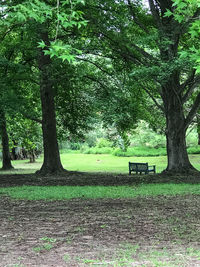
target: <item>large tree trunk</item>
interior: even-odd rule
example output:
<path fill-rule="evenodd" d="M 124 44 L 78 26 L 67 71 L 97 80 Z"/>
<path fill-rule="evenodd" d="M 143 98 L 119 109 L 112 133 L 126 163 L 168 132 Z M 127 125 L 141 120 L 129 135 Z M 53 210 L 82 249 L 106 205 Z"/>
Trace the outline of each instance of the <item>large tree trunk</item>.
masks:
<path fill-rule="evenodd" d="M 2 170 L 8 170 L 13 169 L 13 167 L 11 163 L 11 159 L 9 149 L 9 140 L 7 132 L 6 123 L 5 113 L 2 111 L 0 111 L 0 117 L 1 115 L 0 123 L 0 127 L 2 142 L 2 154 L 3 158 L 2 165 Z"/>
<path fill-rule="evenodd" d="M 40 50 L 39 60 L 40 78 L 40 92 L 42 108 L 42 124 L 43 140 L 44 156 L 44 160 L 43 164 L 41 168 L 38 172 L 40 174 L 50 174 L 62 172 L 64 170 L 61 163 L 59 151 L 58 147 L 56 127 L 56 118 L 55 111 L 54 96 L 53 85 L 51 79 L 51 60 L 49 56 L 44 54 L 42 50 Z M 40 38 L 47 44 L 49 44 L 48 33 L 44 26 L 40 28 L 42 28 L 40 32 Z"/>
<path fill-rule="evenodd" d="M 191 171 L 189 170 L 194 170 L 194 169 L 189 160 L 188 154 L 187 151 L 185 137 L 186 137 L 184 128 L 178 127 L 173 128 L 173 124 L 179 125 L 179 121 L 178 119 L 170 118 L 169 126 L 168 127 L 166 136 L 167 140 L 167 153 L 168 163 L 166 171 L 169 171 L 175 173 L 186 173 Z"/>
<path fill-rule="evenodd" d="M 181 100 L 181 95 L 179 95 L 176 87 L 176 83 L 171 83 L 171 87 L 166 88 L 165 86 L 163 89 L 163 99 L 165 108 L 166 122 L 166 130 L 167 150 L 167 154 L 168 164 L 165 172 L 180 173 L 188 173 L 195 170 L 191 164 L 188 156 L 186 144 L 186 134 L 187 126 L 185 123 L 185 119 L 183 110 L 183 106 Z M 173 76 L 172 79 L 173 81 Z"/>

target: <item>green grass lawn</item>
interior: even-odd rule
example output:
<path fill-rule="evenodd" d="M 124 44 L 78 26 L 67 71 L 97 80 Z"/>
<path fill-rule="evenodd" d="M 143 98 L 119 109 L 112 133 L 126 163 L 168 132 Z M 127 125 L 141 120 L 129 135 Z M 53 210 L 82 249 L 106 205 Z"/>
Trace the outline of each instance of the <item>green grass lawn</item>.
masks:
<path fill-rule="evenodd" d="M 157 172 L 161 172 L 166 166 L 166 157 L 163 156 L 159 157 L 118 157 L 108 154 L 95 155 L 93 154 L 61 154 L 61 159 L 65 168 L 71 170 L 78 171 L 101 172 L 109 172 L 124 173 L 128 173 L 128 163 L 129 161 L 140 162 L 148 162 L 150 166 L 151 165 L 153 164 L 157 165 Z"/>
<path fill-rule="evenodd" d="M 106 198 L 118 199 L 125 198 L 134 198 L 140 196 L 146 196 L 173 195 L 193 194 L 200 195 L 200 184 L 194 184 L 196 185 L 188 184 L 153 184 L 143 185 L 138 186 L 75 186 L 24 186 L 16 187 L 0 188 L 0 194 L 8 195 L 13 198 L 19 199 L 38 200 L 61 200 L 79 198 L 93 199 Z"/>
<path fill-rule="evenodd" d="M 137 162 L 147 162 L 151 165 L 156 165 L 156 172 L 159 173 L 166 168 L 167 160 L 166 156 L 150 157 L 117 157 L 110 154 L 100 154 L 102 155 L 94 154 L 78 154 L 66 153 L 61 155 L 61 160 L 63 165 L 65 169 L 72 171 L 95 172 L 103 172 L 124 173 L 128 173 L 128 161 Z M 33 173 L 41 167 L 42 161 L 42 157 L 38 159 L 37 158 L 37 162 L 32 164 L 28 163 L 28 160 L 24 160 L 14 161 L 12 163 L 16 170 L 13 170 L 12 173 Z M 200 171 L 200 156 L 197 154 L 189 156 L 192 164 Z"/>

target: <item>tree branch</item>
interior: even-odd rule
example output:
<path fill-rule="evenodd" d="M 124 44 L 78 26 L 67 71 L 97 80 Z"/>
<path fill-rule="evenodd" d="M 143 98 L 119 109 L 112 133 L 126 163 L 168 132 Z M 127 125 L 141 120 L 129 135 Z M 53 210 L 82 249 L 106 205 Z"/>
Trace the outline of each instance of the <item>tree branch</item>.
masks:
<path fill-rule="evenodd" d="M 149 90 L 144 87 L 143 89 L 149 96 L 153 101 L 158 108 L 164 113 L 164 109 L 162 105 L 161 106 L 150 92 Z"/>
<path fill-rule="evenodd" d="M 132 5 L 130 0 L 128 0 L 128 7 L 130 11 L 130 15 L 131 15 L 135 23 L 143 30 L 147 33 L 149 33 L 149 32 L 144 25 L 140 23 L 140 22 L 137 18 Z"/>
<path fill-rule="evenodd" d="M 117 60 L 115 59 L 117 58 L 112 55 L 107 54 L 107 55 L 100 54 L 95 50 L 88 50 L 87 48 L 87 52 L 85 49 L 85 52 L 83 48 L 82 50 L 84 51 L 84 54 L 92 55 L 97 56 L 103 58 Z"/>
<path fill-rule="evenodd" d="M 146 86 L 145 84 L 143 85 L 140 81 L 136 79 L 139 84 L 141 84 L 142 89 L 146 92 L 153 101 L 158 108 L 164 113 L 164 109 L 162 105 L 160 105 L 156 99 L 150 91 L 151 90 L 146 89 L 148 88 L 148 83 Z"/>
<path fill-rule="evenodd" d="M 101 67 L 96 63 L 88 59 L 79 57 L 75 57 L 78 59 L 82 61 L 84 61 L 94 65 L 95 66 L 103 72 L 110 76 L 111 76 L 113 75 Z"/>
<path fill-rule="evenodd" d="M 183 82 L 180 86 L 180 92 L 183 92 L 187 86 L 193 82 L 195 75 L 196 70 L 194 68 L 192 72 L 193 73 L 191 73 L 184 83 Z"/>
<path fill-rule="evenodd" d="M 92 77 L 88 75 L 84 75 L 83 77 L 84 77 L 91 80 L 96 82 L 100 84 L 102 87 L 106 88 L 106 86 L 98 80 L 93 77 Z"/>
<path fill-rule="evenodd" d="M 149 54 L 143 49 L 132 43 L 131 45 L 141 54 L 145 57 L 145 61 L 144 62 L 144 58 L 138 56 L 132 52 L 131 52 L 127 46 L 123 46 L 123 47 L 118 44 L 122 42 L 121 41 L 119 42 L 114 40 L 110 37 L 104 33 L 100 33 L 106 38 L 114 45 L 113 50 L 114 50 L 119 54 L 126 60 L 128 60 L 133 62 L 137 64 L 142 64 L 148 66 L 152 65 L 152 61 L 150 64 L 146 59 L 148 58 L 151 60 L 155 60 L 154 57 Z M 143 60 L 143 61 L 141 60 L 142 58 Z"/>
<path fill-rule="evenodd" d="M 36 122 L 42 124 L 42 120 L 38 118 L 30 116 L 31 115 L 26 114 L 23 112 L 20 113 L 26 118 Z"/>
<path fill-rule="evenodd" d="M 8 33 L 9 35 L 10 31 L 11 33 L 13 29 L 19 26 L 23 26 L 25 24 L 23 23 L 21 24 L 16 24 L 11 26 L 3 35 L 0 39 L 1 41 L 2 42 Z"/>
<path fill-rule="evenodd" d="M 183 96 L 182 98 L 182 102 L 185 103 L 189 98 L 193 92 L 196 87 L 200 84 L 200 75 L 199 75 L 195 78 L 194 79 L 194 75 L 191 75 L 183 85 L 183 89 L 182 90 L 188 86 L 188 90 L 186 92 Z"/>
<path fill-rule="evenodd" d="M 200 94 L 199 92 L 192 107 L 185 120 L 185 125 L 184 125 L 186 129 L 188 127 L 195 116 L 200 107 Z"/>
<path fill-rule="evenodd" d="M 156 22 L 159 26 L 159 28 L 162 27 L 161 20 L 159 15 L 159 11 L 156 7 L 155 2 L 154 4 L 154 0 L 148 0 L 151 12 L 156 21 Z"/>

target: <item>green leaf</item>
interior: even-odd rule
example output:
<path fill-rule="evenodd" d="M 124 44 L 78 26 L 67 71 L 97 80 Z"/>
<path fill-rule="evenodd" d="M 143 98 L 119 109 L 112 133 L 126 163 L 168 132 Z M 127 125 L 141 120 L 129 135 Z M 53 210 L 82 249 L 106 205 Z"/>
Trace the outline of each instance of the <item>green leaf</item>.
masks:
<path fill-rule="evenodd" d="M 169 17 L 173 14 L 168 8 L 166 13 L 165 11 L 164 17 Z"/>
<path fill-rule="evenodd" d="M 64 61 L 67 60 L 69 63 L 74 61 L 74 57 L 75 56 L 71 55 L 67 54 L 69 55 L 62 55 L 58 57 Z"/>
<path fill-rule="evenodd" d="M 50 55 L 50 51 L 48 50 L 44 50 L 44 55 Z"/>
<path fill-rule="evenodd" d="M 178 7 L 179 9 L 183 9 L 183 8 L 187 7 L 187 4 L 183 2 L 182 2 L 180 3 L 179 3 Z"/>
<path fill-rule="evenodd" d="M 196 30 L 192 30 L 188 32 L 190 33 L 192 38 L 197 37 L 199 36 L 199 32 L 195 31 Z"/>
<path fill-rule="evenodd" d="M 180 51 L 182 52 L 179 52 L 180 56 L 180 58 L 184 58 L 188 57 L 188 52 L 184 51 Z"/>
<path fill-rule="evenodd" d="M 45 49 L 46 43 L 45 45 L 44 41 L 38 42 L 39 45 L 36 47 L 39 47 L 43 49 L 44 47 Z"/>
<path fill-rule="evenodd" d="M 200 65 L 196 67 L 196 73 L 199 74 L 200 72 Z"/>

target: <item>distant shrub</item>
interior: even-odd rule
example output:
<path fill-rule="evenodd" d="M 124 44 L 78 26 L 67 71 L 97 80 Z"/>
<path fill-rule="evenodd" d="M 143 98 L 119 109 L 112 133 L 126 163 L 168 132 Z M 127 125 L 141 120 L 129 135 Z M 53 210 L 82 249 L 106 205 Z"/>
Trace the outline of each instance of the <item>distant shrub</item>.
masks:
<path fill-rule="evenodd" d="M 98 139 L 96 147 L 99 148 L 108 148 L 112 147 L 112 142 L 111 142 L 104 138 L 99 138 L 101 139 Z"/>
<path fill-rule="evenodd" d="M 114 156 L 123 157 L 130 157 L 135 156 L 139 157 L 152 156 L 165 156 L 167 155 L 166 148 L 162 148 L 140 147 L 129 147 L 126 152 L 121 149 L 122 148 L 102 147 L 89 147 L 86 145 L 82 145 L 81 149 L 79 150 L 63 149 L 62 148 L 60 152 L 63 154 L 64 153 L 74 153 L 93 154 L 113 154 Z M 187 148 L 188 154 L 200 154 L 200 146 L 193 146 L 195 147 L 191 147 Z"/>
<path fill-rule="evenodd" d="M 191 130 L 192 126 L 188 129 L 186 137 L 186 141 L 187 147 L 196 147 L 197 149 L 198 136 L 197 129 L 195 128 Z"/>
<path fill-rule="evenodd" d="M 93 147 L 91 148 L 86 149 L 82 152 L 85 154 L 111 154 L 113 151 L 114 150 L 110 147 L 103 147 L 99 148 L 97 147 Z"/>
<path fill-rule="evenodd" d="M 75 150 L 64 148 L 65 149 L 60 149 L 60 154 L 69 154 L 70 153 L 75 154 L 78 153 L 76 154 L 80 153 L 80 150 Z"/>
<path fill-rule="evenodd" d="M 81 146 L 81 145 L 82 144 L 73 142 L 71 143 L 70 144 L 70 149 L 73 150 L 80 150 Z"/>
<path fill-rule="evenodd" d="M 80 152 L 83 153 L 89 149 L 91 148 L 86 144 L 83 144 L 80 149 Z"/>
<path fill-rule="evenodd" d="M 141 156 L 145 157 L 146 156 L 166 156 L 167 154 L 166 148 L 161 148 L 163 147 L 158 148 L 142 147 L 133 147 L 131 148 L 127 148 L 129 149 L 125 152 L 121 149 L 118 148 L 114 150 L 112 154 L 116 156 L 122 157 L 126 157 L 137 156 L 137 157 Z M 196 146 L 194 147 L 189 147 L 187 150 L 189 155 L 190 154 L 200 154 L 200 146 Z"/>
<path fill-rule="evenodd" d="M 144 121 L 140 121 L 138 124 L 138 126 L 134 131 L 130 139 L 132 147 L 138 146 L 141 147 L 147 147 L 154 148 L 165 147 L 166 143 L 166 138 L 165 136 L 158 133 L 157 133 L 151 129 L 148 123 Z"/>
<path fill-rule="evenodd" d="M 113 155 L 118 156 L 124 157 L 139 156 L 165 156 L 166 154 L 166 149 L 164 148 L 158 148 L 140 147 L 131 147 L 133 148 L 128 148 L 126 152 L 118 148 L 113 151 Z"/>
<path fill-rule="evenodd" d="M 194 147 L 189 147 L 187 150 L 188 154 L 200 154 L 200 146 L 192 146 Z"/>
<path fill-rule="evenodd" d="M 71 142 L 67 141 L 65 142 L 61 142 L 59 145 L 59 149 L 63 151 L 68 150 L 80 150 L 80 149 L 82 145 L 81 143 L 77 142 Z"/>

